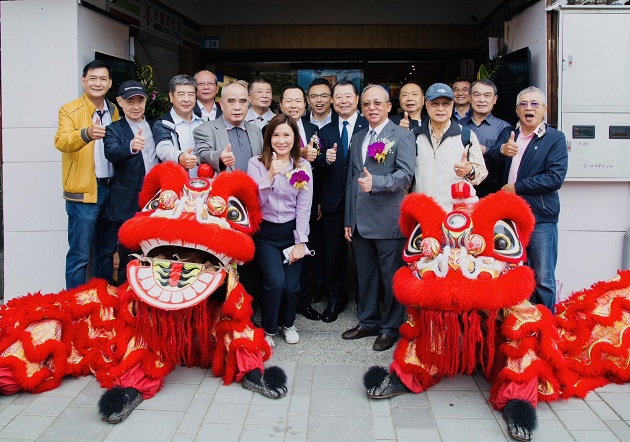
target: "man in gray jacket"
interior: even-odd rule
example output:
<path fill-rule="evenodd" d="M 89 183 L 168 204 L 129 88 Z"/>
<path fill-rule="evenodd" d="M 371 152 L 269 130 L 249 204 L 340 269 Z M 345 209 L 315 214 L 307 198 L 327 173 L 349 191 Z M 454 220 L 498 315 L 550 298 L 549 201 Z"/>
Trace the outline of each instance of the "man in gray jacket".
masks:
<path fill-rule="evenodd" d="M 221 106 L 223 114 L 215 120 L 203 123 L 193 131 L 195 143 L 195 153 L 200 163 L 207 163 L 217 172 L 239 170 L 246 172 L 249 159 L 261 154 L 263 140 L 261 130 L 254 124 L 243 121 L 247 114 L 249 101 L 247 89 L 238 83 L 231 83 L 223 88 L 221 98 Z"/>

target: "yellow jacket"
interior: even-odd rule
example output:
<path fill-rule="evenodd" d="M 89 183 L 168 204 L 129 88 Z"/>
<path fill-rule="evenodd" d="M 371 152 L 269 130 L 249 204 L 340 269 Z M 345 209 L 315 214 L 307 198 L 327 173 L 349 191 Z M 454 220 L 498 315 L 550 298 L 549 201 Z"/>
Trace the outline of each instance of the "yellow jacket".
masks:
<path fill-rule="evenodd" d="M 59 111 L 59 118 L 58 129 L 55 135 L 54 144 L 57 149 L 62 152 L 62 169 L 63 195 L 65 199 L 78 202 L 97 203 L 97 184 L 95 172 L 94 153 L 94 141 L 90 140 L 87 134 L 87 130 L 93 123 L 92 119 L 96 109 L 85 93 L 81 97 L 62 106 Z M 118 109 L 111 102 L 105 100 L 113 122 L 119 119 Z"/>

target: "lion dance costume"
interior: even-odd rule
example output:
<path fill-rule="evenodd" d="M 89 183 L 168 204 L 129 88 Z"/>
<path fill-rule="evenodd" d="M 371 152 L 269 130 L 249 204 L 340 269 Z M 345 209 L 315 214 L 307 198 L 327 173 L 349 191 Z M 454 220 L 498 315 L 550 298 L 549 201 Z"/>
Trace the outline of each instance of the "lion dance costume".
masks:
<path fill-rule="evenodd" d="M 102 280 L 96 280 L 76 289 L 48 295 L 36 294 L 10 300 L 0 311 L 0 393 L 11 394 L 22 391 L 43 392 L 57 387 L 65 375 L 81 376 L 93 373 L 102 386 L 108 389 L 99 400 L 99 410 L 104 420 L 114 424 L 123 421 L 141 401 L 152 397 L 159 391 L 167 374 L 180 364 L 209 368 L 227 384 L 236 380 L 245 388 L 276 400 L 286 394 L 286 374 L 277 367 L 264 368 L 263 363 L 272 355 L 262 330 L 252 324 L 251 298 L 238 281 L 236 265 L 253 259 L 254 245 L 251 236 L 261 221 L 256 184 L 243 172 L 222 173 L 213 180 L 209 168 L 200 167 L 200 178 L 190 178 L 178 164 L 164 163 L 152 169 L 139 196 L 141 211 L 121 227 L 118 238 L 128 249 L 141 251 L 127 268 L 128 282 L 116 289 Z"/>
<path fill-rule="evenodd" d="M 430 197 L 418 194 L 408 195 L 402 204 L 400 226 L 408 241 L 403 256 L 408 266 L 399 269 L 394 278 L 394 292 L 399 302 L 406 306 L 407 320 L 400 328 L 401 336 L 389 371 L 382 367 L 371 367 L 363 378 L 369 397 L 377 399 L 411 392 L 418 393 L 439 382 L 441 378 L 473 373 L 478 367 L 492 384 L 490 401 L 496 409 L 502 410 L 510 436 L 518 440 L 529 440 L 537 425 L 535 408 L 538 401 L 553 401 L 574 396 L 583 397 L 593 389 L 611 382 L 622 383 L 630 380 L 630 271 L 620 272 L 615 280 L 597 283 L 590 289 L 575 293 L 567 300 L 559 304 L 555 316 L 544 306 L 530 304 L 528 300 L 535 286 L 533 270 L 526 266 L 525 250 L 536 222 L 528 206 L 519 196 L 502 192 L 490 195 L 477 202 L 470 185 L 464 182 L 453 184 L 452 195 L 457 202 L 448 214 Z"/>

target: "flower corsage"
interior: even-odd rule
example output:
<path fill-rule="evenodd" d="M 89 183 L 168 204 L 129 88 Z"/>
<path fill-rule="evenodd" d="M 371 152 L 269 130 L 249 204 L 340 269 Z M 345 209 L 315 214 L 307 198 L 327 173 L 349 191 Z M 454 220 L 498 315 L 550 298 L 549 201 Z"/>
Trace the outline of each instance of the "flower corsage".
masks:
<path fill-rule="evenodd" d="M 367 151 L 368 155 L 376 160 L 380 164 L 384 164 L 386 157 L 391 151 L 393 146 L 394 146 L 395 142 L 387 139 L 383 139 L 381 140 L 377 140 L 373 143 L 368 146 Z"/>
<path fill-rule="evenodd" d="M 286 173 L 286 176 L 292 186 L 298 190 L 307 189 L 307 183 L 311 180 L 305 169 L 301 166 L 291 170 Z"/>

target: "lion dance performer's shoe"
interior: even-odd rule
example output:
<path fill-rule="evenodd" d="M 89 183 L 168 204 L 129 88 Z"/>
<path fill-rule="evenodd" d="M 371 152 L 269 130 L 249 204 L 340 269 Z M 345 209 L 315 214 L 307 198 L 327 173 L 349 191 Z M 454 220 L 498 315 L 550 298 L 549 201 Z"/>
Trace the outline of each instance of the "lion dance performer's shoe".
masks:
<path fill-rule="evenodd" d="M 531 440 L 533 431 L 537 428 L 537 417 L 535 409 L 529 402 L 517 399 L 509 401 L 503 410 L 502 414 L 507 425 L 507 429 L 509 436 L 516 440 L 525 442 Z"/>
<path fill-rule="evenodd" d="M 412 392 L 401 382 L 401 381 L 395 373 L 389 373 L 384 367 L 376 366 L 371 366 L 364 375 L 363 379 L 364 385 L 367 390 L 368 397 L 375 399 L 384 399 Z"/>
<path fill-rule="evenodd" d="M 285 396 L 287 392 L 287 377 L 285 373 L 280 367 L 273 366 L 265 369 L 264 376 L 259 369 L 254 369 L 245 376 L 242 381 L 242 387 L 247 390 L 260 394 L 265 397 L 272 399 L 279 399 Z"/>
<path fill-rule="evenodd" d="M 125 420 L 138 405 L 142 402 L 143 398 L 139 391 L 134 388 L 130 388 L 114 387 L 103 394 L 98 403 L 99 413 L 104 421 L 113 424 L 119 423 Z"/>

